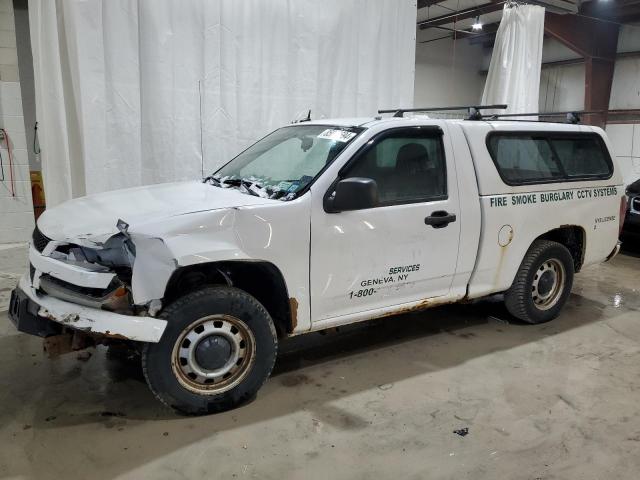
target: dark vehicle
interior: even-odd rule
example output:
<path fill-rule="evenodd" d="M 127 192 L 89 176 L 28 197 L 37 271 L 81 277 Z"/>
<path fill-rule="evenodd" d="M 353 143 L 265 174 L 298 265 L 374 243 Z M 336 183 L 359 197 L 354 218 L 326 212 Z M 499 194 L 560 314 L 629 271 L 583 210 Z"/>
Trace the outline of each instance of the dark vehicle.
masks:
<path fill-rule="evenodd" d="M 628 201 L 626 216 L 622 231 L 622 238 L 635 246 L 640 246 L 640 179 L 629 185 L 627 189 Z"/>

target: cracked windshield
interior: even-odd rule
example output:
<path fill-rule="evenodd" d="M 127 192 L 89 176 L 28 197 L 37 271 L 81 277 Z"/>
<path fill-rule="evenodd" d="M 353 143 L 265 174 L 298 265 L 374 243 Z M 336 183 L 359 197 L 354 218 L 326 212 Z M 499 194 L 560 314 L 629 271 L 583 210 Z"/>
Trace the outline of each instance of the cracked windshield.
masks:
<path fill-rule="evenodd" d="M 235 188 L 247 194 L 286 201 L 296 198 L 324 167 L 333 161 L 337 156 L 356 136 L 363 129 L 359 128 L 321 125 L 296 125 L 282 128 L 273 132 L 247 149 L 205 181 L 221 188 Z"/>

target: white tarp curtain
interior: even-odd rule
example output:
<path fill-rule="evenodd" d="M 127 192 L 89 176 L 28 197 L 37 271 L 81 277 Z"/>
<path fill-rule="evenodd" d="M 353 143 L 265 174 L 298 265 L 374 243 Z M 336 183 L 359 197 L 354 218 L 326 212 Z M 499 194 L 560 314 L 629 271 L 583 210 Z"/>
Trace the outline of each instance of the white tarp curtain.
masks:
<path fill-rule="evenodd" d="M 199 177 L 201 173 L 201 142 L 204 150 L 204 173 L 212 171 L 258 138 L 293 119 L 300 112 L 310 108 L 314 117 L 374 115 L 377 108 L 412 105 L 414 87 L 416 0 L 29 0 L 29 7 L 42 164 L 48 206 L 73 197 L 117 188 Z"/>
<path fill-rule="evenodd" d="M 539 89 L 543 42 L 545 8 L 532 5 L 515 5 L 511 7 L 505 5 L 501 21 L 497 33 L 481 103 L 485 105 L 492 104 L 507 104 L 509 108 L 501 113 L 525 113 L 538 111 Z"/>

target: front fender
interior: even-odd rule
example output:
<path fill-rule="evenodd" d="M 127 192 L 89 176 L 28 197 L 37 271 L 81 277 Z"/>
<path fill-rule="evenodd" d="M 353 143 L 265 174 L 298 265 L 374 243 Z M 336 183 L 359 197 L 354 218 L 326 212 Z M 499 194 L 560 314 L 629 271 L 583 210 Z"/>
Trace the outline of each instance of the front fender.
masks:
<path fill-rule="evenodd" d="M 208 263 L 226 260 L 240 260 L 249 258 L 242 248 L 234 229 L 236 210 L 232 209 L 207 211 L 173 217 L 162 225 L 148 225 L 137 231 L 131 230 L 130 235 L 136 249 L 136 258 L 133 266 L 131 290 L 135 304 L 142 305 L 154 300 L 162 299 L 169 279 L 177 268 L 200 263 Z"/>
<path fill-rule="evenodd" d="M 309 294 L 310 196 L 306 195 L 298 199 L 288 202 L 276 202 L 266 205 L 237 207 L 186 214 L 165 219 L 162 224 L 156 223 L 138 227 L 137 231 L 131 228 L 130 234 L 135 244 L 138 258 L 134 261 L 132 288 L 135 303 L 140 305 L 163 299 L 168 282 L 177 268 L 210 263 L 236 261 L 262 261 L 275 265 L 281 273 L 292 304 L 297 305 L 297 320 L 294 334 L 311 329 L 311 314 Z"/>

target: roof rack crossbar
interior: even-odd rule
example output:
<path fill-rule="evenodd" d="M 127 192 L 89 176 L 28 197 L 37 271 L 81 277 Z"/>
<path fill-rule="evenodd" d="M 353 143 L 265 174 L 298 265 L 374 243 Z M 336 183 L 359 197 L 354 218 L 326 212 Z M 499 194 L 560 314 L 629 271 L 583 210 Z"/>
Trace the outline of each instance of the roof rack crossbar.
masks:
<path fill-rule="evenodd" d="M 602 114 L 605 112 L 601 110 L 585 111 L 587 110 L 577 111 L 569 111 L 549 112 L 521 113 L 499 114 L 493 114 L 486 117 L 485 119 L 493 119 L 519 117 L 534 116 L 543 117 L 566 117 L 566 122 L 575 124 L 579 123 L 582 115 Z"/>
<path fill-rule="evenodd" d="M 389 113 L 393 113 L 395 117 L 403 117 L 404 113 L 413 112 L 430 112 L 453 111 L 459 110 L 468 112 L 470 116 L 469 119 L 478 119 L 482 117 L 479 111 L 489 109 L 503 110 L 509 107 L 505 104 L 498 104 L 496 105 L 474 105 L 458 106 L 436 107 L 414 108 L 386 109 L 378 110 L 378 114 Z"/>

